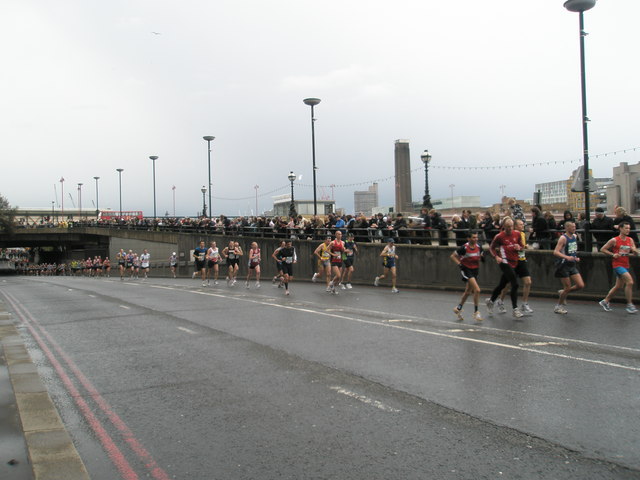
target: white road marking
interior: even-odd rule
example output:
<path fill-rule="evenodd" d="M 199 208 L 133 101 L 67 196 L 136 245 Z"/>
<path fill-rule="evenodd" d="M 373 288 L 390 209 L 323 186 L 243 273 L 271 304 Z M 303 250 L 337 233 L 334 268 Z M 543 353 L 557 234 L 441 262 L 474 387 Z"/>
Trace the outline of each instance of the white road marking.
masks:
<path fill-rule="evenodd" d="M 455 340 L 494 346 L 508 349 L 524 351 L 537 354 L 578 361 L 628 370 L 640 372 L 640 367 L 635 367 L 609 362 L 545 351 L 532 348 L 455 335 L 432 331 L 411 327 L 378 322 L 348 316 L 285 305 L 281 305 L 259 300 L 248 299 L 213 293 L 188 290 L 180 290 L 194 294 L 205 295 L 227 299 L 233 299 L 241 301 L 285 309 L 305 312 L 379 327 L 390 328 L 422 334 L 447 338 Z M 566 339 L 569 342 L 615 348 L 627 350 L 640 351 L 640 350 L 624 347 L 597 344 L 594 342 Z M 160 288 L 172 290 L 177 290 L 173 288 L 150 285 L 149 286 L 153 288 Z M 525 333 L 528 335 L 536 336 L 544 338 L 544 335 Z M 501 332 L 505 332 L 505 330 L 493 329 L 489 329 Z M 523 332 L 515 332 L 513 333 L 523 334 Z M 555 339 L 557 337 L 547 337 Z"/>
<path fill-rule="evenodd" d="M 177 329 L 185 332 L 191 334 L 195 335 L 196 333 L 196 332 L 191 330 L 187 328 L 181 327 L 177 327 Z"/>
<path fill-rule="evenodd" d="M 130 309 L 130 307 L 122 305 L 120 305 L 121 308 L 126 309 Z"/>
<path fill-rule="evenodd" d="M 386 322 L 391 323 L 413 323 L 413 320 L 409 319 L 388 319 L 390 320 L 386 320 Z"/>
<path fill-rule="evenodd" d="M 88 296 L 92 298 L 96 298 L 96 296 L 94 295 L 89 294 Z"/>
<path fill-rule="evenodd" d="M 533 346 L 568 346 L 568 343 L 552 342 L 530 342 L 526 343 L 521 343 L 518 345 L 524 347 Z"/>
<path fill-rule="evenodd" d="M 337 386 L 333 386 L 329 388 L 341 394 L 357 400 L 365 404 L 373 406 L 381 410 L 394 413 L 400 412 L 400 410 L 391 407 L 386 405 L 381 402 L 356 393 L 345 389 L 341 387 Z"/>

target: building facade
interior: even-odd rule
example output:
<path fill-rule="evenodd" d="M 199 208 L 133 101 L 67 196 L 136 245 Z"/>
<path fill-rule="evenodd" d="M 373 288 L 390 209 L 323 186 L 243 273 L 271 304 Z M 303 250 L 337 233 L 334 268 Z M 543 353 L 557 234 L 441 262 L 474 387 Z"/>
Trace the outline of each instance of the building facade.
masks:
<path fill-rule="evenodd" d="M 607 209 L 607 213 L 613 213 L 613 208 L 617 205 L 621 206 L 627 210 L 629 214 L 640 213 L 640 162 L 634 165 L 630 165 L 626 162 L 621 162 L 619 166 L 613 168 L 613 179 L 612 184 L 606 187 Z"/>
<path fill-rule="evenodd" d="M 354 211 L 356 214 L 363 213 L 368 216 L 372 215 L 373 209 L 379 205 L 378 200 L 378 183 L 374 183 L 365 191 L 354 191 Z"/>

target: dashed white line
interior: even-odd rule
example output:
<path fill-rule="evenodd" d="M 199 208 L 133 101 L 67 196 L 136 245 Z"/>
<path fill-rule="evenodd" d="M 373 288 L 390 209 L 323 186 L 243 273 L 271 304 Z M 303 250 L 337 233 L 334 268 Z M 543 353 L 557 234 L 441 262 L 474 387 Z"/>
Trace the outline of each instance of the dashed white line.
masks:
<path fill-rule="evenodd" d="M 177 329 L 193 335 L 197 334 L 196 333 L 196 332 L 184 327 L 177 327 Z"/>
<path fill-rule="evenodd" d="M 122 308 L 125 309 L 130 309 L 130 307 L 122 305 L 118 305 Z"/>
<path fill-rule="evenodd" d="M 363 395 L 350 391 L 342 387 L 337 386 L 333 386 L 329 389 L 336 391 L 336 392 L 354 399 L 359 401 L 365 404 L 373 406 L 383 411 L 395 413 L 400 412 L 400 410 L 391 407 L 377 400 L 372 399 Z"/>

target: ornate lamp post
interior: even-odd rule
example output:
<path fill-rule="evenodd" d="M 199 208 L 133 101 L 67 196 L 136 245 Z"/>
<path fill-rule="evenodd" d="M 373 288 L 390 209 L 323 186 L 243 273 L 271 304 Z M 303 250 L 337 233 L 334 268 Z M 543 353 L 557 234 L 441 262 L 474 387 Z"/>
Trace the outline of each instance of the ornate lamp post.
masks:
<path fill-rule="evenodd" d="M 451 207 L 453 210 L 454 206 L 454 190 L 455 184 L 450 184 L 449 186 L 451 190 Z"/>
<path fill-rule="evenodd" d="M 207 191 L 207 188 L 204 186 L 202 186 L 201 191 L 202 192 L 203 204 L 202 216 L 205 217 L 207 216 L 207 209 L 205 195 Z"/>
<path fill-rule="evenodd" d="M 158 158 L 158 156 L 153 155 L 149 157 L 152 161 L 153 167 L 153 195 L 154 219 L 158 218 L 157 217 L 156 210 L 156 185 L 155 166 L 155 162 Z"/>
<path fill-rule="evenodd" d="M 119 176 L 119 216 L 121 219 L 122 215 L 122 190 L 121 175 L 124 169 L 120 168 L 117 168 L 116 171 L 118 172 Z"/>
<path fill-rule="evenodd" d="M 255 214 L 256 218 L 259 214 L 258 213 L 258 193 L 259 185 L 256 184 L 254 187 L 255 191 L 256 198 L 255 201 Z"/>
<path fill-rule="evenodd" d="M 314 107 L 322 101 L 317 98 L 308 98 L 303 100 L 304 104 L 311 106 L 311 120 L 312 142 L 312 150 L 313 172 L 313 193 L 314 215 L 317 215 L 317 207 L 316 170 L 315 141 L 315 133 L 314 124 L 315 120 L 314 115 Z"/>
<path fill-rule="evenodd" d="M 421 159 L 425 167 L 425 193 L 423 199 L 423 207 L 428 209 L 432 209 L 433 205 L 432 205 L 429 192 L 428 171 L 428 167 L 432 157 L 426 149 L 421 156 Z"/>
<path fill-rule="evenodd" d="M 296 217 L 297 215 L 295 207 L 294 196 L 294 182 L 296 178 L 296 175 L 291 171 L 288 176 L 291 186 L 291 199 L 289 211 L 289 216 L 292 217 Z"/>
<path fill-rule="evenodd" d="M 64 182 L 65 180 L 62 176 L 60 180 L 61 186 L 61 214 L 64 221 Z"/>
<path fill-rule="evenodd" d="M 95 176 L 92 178 L 94 178 L 96 186 L 96 219 L 98 218 L 99 214 L 99 198 L 98 181 L 100 178 L 99 176 Z"/>
<path fill-rule="evenodd" d="M 584 37 L 588 34 L 584 30 L 584 19 L 583 12 L 594 7 L 597 0 L 569 0 L 564 3 L 564 7 L 571 12 L 579 12 L 579 18 L 580 51 L 581 69 L 582 120 L 583 154 L 585 213 L 586 222 L 584 227 L 585 231 L 584 240 L 586 251 L 592 252 L 592 242 L 591 235 L 589 231 L 590 221 L 590 197 L 588 131 L 587 127 L 589 120 L 587 113 L 586 86 L 585 59 Z"/>
<path fill-rule="evenodd" d="M 210 219 L 211 221 L 212 201 L 211 192 L 212 188 L 211 177 L 211 148 L 210 143 L 216 138 L 213 136 L 203 136 L 203 140 L 207 141 L 208 149 L 208 181 L 209 199 Z"/>

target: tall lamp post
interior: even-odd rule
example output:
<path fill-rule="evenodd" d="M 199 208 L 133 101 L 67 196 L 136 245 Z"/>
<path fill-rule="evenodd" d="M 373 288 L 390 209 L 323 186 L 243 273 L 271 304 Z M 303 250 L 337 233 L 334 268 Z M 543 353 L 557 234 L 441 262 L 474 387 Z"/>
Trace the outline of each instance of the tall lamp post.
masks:
<path fill-rule="evenodd" d="M 209 197 L 210 221 L 211 219 L 212 201 L 211 192 L 212 188 L 211 177 L 211 142 L 216 138 L 213 136 L 203 136 L 203 140 L 207 141 L 208 149 L 208 183 Z"/>
<path fill-rule="evenodd" d="M 122 188 L 121 175 L 124 169 L 120 168 L 117 168 L 116 171 L 118 172 L 119 176 L 119 216 L 121 219 L 122 215 Z"/>
<path fill-rule="evenodd" d="M 425 167 L 425 193 L 423 199 L 423 206 L 429 210 L 433 208 L 431 200 L 429 191 L 428 172 L 428 167 L 432 157 L 426 149 L 421 155 L 421 159 Z"/>
<path fill-rule="evenodd" d="M 258 214 L 258 193 L 259 185 L 256 184 L 254 187 L 255 191 L 256 198 L 255 199 L 255 215 L 257 218 Z"/>
<path fill-rule="evenodd" d="M 62 176 L 60 180 L 61 186 L 61 214 L 64 221 L 64 182 L 65 180 Z"/>
<path fill-rule="evenodd" d="M 304 104 L 311 106 L 311 121 L 312 143 L 312 151 L 313 173 L 313 195 L 314 215 L 317 215 L 317 200 L 316 177 L 316 170 L 315 139 L 315 131 L 314 124 L 315 120 L 314 113 L 314 107 L 322 101 L 318 98 L 308 98 L 303 100 Z"/>
<path fill-rule="evenodd" d="M 154 221 L 157 217 L 156 210 L 156 183 L 155 166 L 155 162 L 158 158 L 158 156 L 153 155 L 148 157 L 152 160 L 153 170 L 153 203 Z"/>
<path fill-rule="evenodd" d="M 453 210 L 454 206 L 454 190 L 455 184 L 450 184 L 449 186 L 451 190 L 451 207 Z"/>
<path fill-rule="evenodd" d="M 99 214 L 99 197 L 98 180 L 101 178 L 98 176 L 94 176 L 93 179 L 94 177 L 96 188 L 96 219 L 98 218 Z"/>
<path fill-rule="evenodd" d="M 205 217 L 207 216 L 207 209 L 205 195 L 207 191 L 207 188 L 204 186 L 202 186 L 201 191 L 202 192 L 203 204 L 202 216 Z"/>
<path fill-rule="evenodd" d="M 587 34 L 584 30 L 584 11 L 591 9 L 595 6 L 597 0 L 569 0 L 564 3 L 564 7 L 570 11 L 579 13 L 580 58 L 581 68 L 581 86 L 582 108 L 582 126 L 583 148 L 584 189 L 585 216 L 586 220 L 584 226 L 585 231 L 584 238 L 586 251 L 592 252 L 592 242 L 591 235 L 589 231 L 590 223 L 590 196 L 589 171 L 588 126 L 589 119 L 587 113 L 586 86 L 585 59 L 585 52 L 584 39 Z"/>
<path fill-rule="evenodd" d="M 173 205 L 173 217 L 177 216 L 176 215 L 175 200 L 175 193 L 176 187 L 174 184 L 172 187 Z"/>
<path fill-rule="evenodd" d="M 83 184 L 84 183 L 78 183 L 78 206 L 80 219 L 82 219 L 82 192 L 81 188 Z"/>
<path fill-rule="evenodd" d="M 296 178 L 296 175 L 291 171 L 288 176 L 291 186 L 291 199 L 289 211 L 289 216 L 292 217 L 296 217 L 297 215 L 295 207 L 294 196 L 294 182 Z"/>

